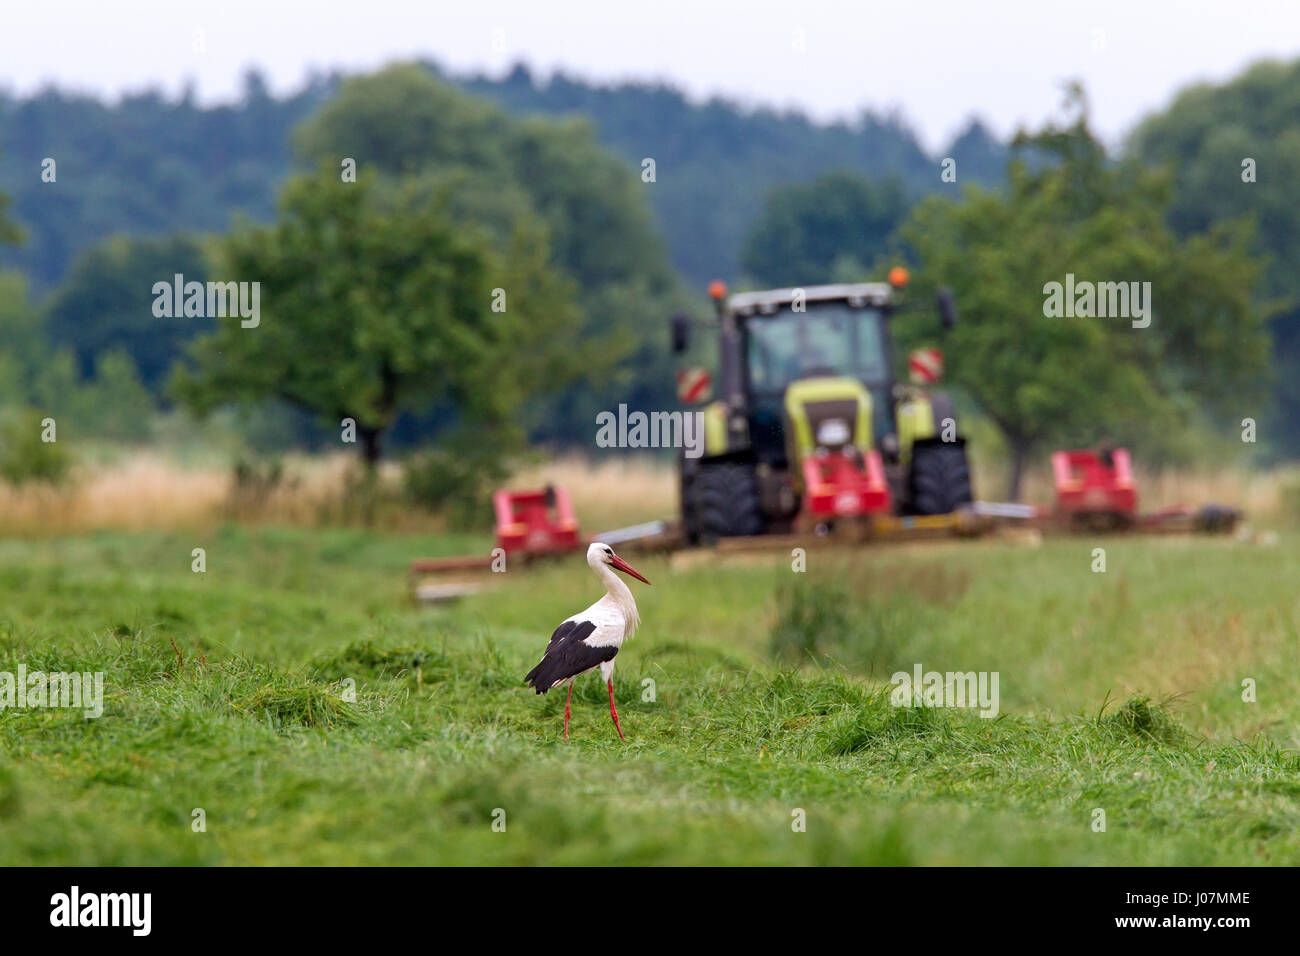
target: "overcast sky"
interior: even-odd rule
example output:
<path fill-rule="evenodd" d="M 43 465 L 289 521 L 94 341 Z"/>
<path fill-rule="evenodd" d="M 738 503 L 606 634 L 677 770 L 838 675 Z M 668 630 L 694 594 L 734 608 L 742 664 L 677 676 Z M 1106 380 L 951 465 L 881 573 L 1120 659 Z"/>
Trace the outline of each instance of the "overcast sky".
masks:
<path fill-rule="evenodd" d="M 256 0 L 64 0 L 56 4 L 8 0 L 0 33 L 0 86 L 23 94 L 47 83 L 114 96 L 152 84 L 174 93 L 189 79 L 204 103 L 234 99 L 243 69 L 257 64 L 279 93 L 299 85 L 309 68 L 370 69 L 397 58 L 430 57 L 455 70 L 502 72 L 520 58 L 545 74 L 556 68 L 593 80 L 663 79 L 697 99 L 717 92 L 750 104 L 798 107 L 821 119 L 853 116 L 860 108 L 902 108 L 928 148 L 935 148 L 977 113 L 1003 136 L 1023 122 L 1036 124 L 1056 112 L 1064 79 L 1082 77 L 1093 101 L 1095 125 L 1112 144 L 1144 113 L 1162 107 L 1179 87 L 1198 79 L 1222 80 L 1256 59 L 1300 55 L 1300 0 L 1163 0 L 1069 0 L 936 0 L 771 2 L 767 0 L 365 0 L 298 2 Z"/>

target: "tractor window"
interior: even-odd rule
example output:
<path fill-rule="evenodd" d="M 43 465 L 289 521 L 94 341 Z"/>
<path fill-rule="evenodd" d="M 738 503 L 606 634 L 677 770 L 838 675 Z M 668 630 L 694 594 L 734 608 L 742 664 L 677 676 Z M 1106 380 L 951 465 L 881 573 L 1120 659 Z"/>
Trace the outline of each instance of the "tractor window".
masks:
<path fill-rule="evenodd" d="M 785 308 L 771 317 L 755 316 L 746 322 L 750 385 L 756 393 L 783 393 L 791 381 L 821 375 L 840 375 L 855 378 L 867 384 L 883 384 L 887 379 L 881 311 L 871 308 L 853 308 L 842 302 L 810 306 L 807 312 L 797 313 Z"/>

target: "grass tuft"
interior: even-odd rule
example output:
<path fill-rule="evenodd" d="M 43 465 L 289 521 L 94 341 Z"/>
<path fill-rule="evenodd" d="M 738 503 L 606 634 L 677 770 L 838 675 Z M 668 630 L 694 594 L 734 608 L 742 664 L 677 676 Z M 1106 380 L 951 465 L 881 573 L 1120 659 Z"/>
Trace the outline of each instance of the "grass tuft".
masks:
<path fill-rule="evenodd" d="M 769 636 L 772 655 L 784 663 L 805 663 L 817 660 L 833 660 L 861 674 L 889 674 L 900 664 L 917 658 L 929 632 L 939 624 L 940 608 L 925 593 L 906 589 L 877 594 L 849 588 L 839 579 L 823 580 L 814 579 L 781 584 L 776 588 L 777 614 Z"/>
<path fill-rule="evenodd" d="M 235 713 L 264 722 L 278 731 L 296 727 L 315 729 L 328 729 L 359 724 L 362 718 L 360 710 L 319 683 L 269 668 L 253 665 L 242 683 L 254 683 L 253 689 L 232 698 L 230 707 Z"/>
<path fill-rule="evenodd" d="M 0 821 L 15 818 L 21 813 L 22 805 L 17 778 L 13 771 L 6 767 L 0 766 Z"/>
<path fill-rule="evenodd" d="M 840 756 L 852 754 L 883 743 L 896 744 L 935 733 L 948 725 L 945 715 L 936 708 L 892 706 L 887 691 L 881 691 L 874 696 L 868 706 L 846 715 L 831 728 L 825 748 L 827 753 Z"/>
<path fill-rule="evenodd" d="M 1187 734 L 1172 715 L 1170 708 L 1171 701 L 1154 702 L 1147 695 L 1131 696 L 1117 712 L 1100 717 L 1099 725 L 1117 735 L 1171 745 L 1182 744 L 1187 738 Z"/>
<path fill-rule="evenodd" d="M 317 655 L 311 663 L 311 671 L 320 678 L 334 680 L 346 677 L 367 677 L 373 679 L 391 679 L 413 677 L 419 672 L 421 681 L 436 681 L 445 678 L 451 666 L 450 660 L 444 653 L 414 646 L 405 646 L 393 648 L 381 648 L 371 640 L 362 640 L 350 644 L 338 651 Z"/>

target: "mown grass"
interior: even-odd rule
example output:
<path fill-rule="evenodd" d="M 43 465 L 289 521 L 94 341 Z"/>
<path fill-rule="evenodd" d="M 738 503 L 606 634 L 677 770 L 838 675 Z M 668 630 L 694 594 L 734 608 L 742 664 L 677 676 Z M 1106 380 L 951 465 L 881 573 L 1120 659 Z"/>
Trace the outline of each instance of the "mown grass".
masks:
<path fill-rule="evenodd" d="M 620 655 L 615 679 L 626 744 L 613 735 L 605 688 L 593 677 L 576 685 L 570 741 L 561 740 L 563 695 L 536 696 L 520 684 L 555 623 L 595 597 L 595 581 L 578 560 L 503 575 L 490 590 L 448 610 L 420 610 L 408 603 L 405 564 L 413 556 L 487 548 L 487 540 L 225 527 L 206 535 L 111 533 L 0 544 L 0 669 L 105 671 L 105 716 L 94 721 L 68 710 L 0 711 L 0 863 L 94 864 L 453 863 L 1292 864 L 1300 862 L 1300 678 L 1295 669 L 1297 540 L 1262 549 L 1224 540 L 1068 539 L 1029 549 L 990 541 L 840 554 L 810 550 L 807 574 L 792 573 L 788 556 L 719 563 L 697 559 L 635 559 L 655 586 L 638 588 L 644 627 Z M 888 675 L 918 663 L 931 670 L 1000 672 L 1001 714 L 891 706 Z M 1107 548 L 1107 573 L 1090 571 L 1094 546 Z M 192 548 L 207 549 L 207 573 L 190 571 Z M 1242 701 L 1244 679 L 1255 680 L 1257 701 Z M 791 829 L 796 810 L 806 813 L 806 833 Z"/>

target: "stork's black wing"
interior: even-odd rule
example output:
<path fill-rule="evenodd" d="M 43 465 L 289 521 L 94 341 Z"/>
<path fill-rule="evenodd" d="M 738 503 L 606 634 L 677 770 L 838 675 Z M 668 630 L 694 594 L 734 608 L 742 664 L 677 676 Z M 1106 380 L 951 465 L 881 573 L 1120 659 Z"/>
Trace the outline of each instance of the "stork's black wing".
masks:
<path fill-rule="evenodd" d="M 544 694 L 556 684 L 586 671 L 614 657 L 619 650 L 615 645 L 593 646 L 584 640 L 595 631 L 596 625 L 591 621 L 569 622 L 562 623 L 554 632 L 542 661 L 526 675 L 525 682 L 534 688 L 537 694 Z"/>
<path fill-rule="evenodd" d="M 549 654 L 558 643 L 571 636 L 576 636 L 578 640 L 589 636 L 595 629 L 595 623 L 588 621 L 565 621 L 558 626 L 550 638 L 545 654 Z M 574 635 L 579 629 L 581 633 Z"/>

